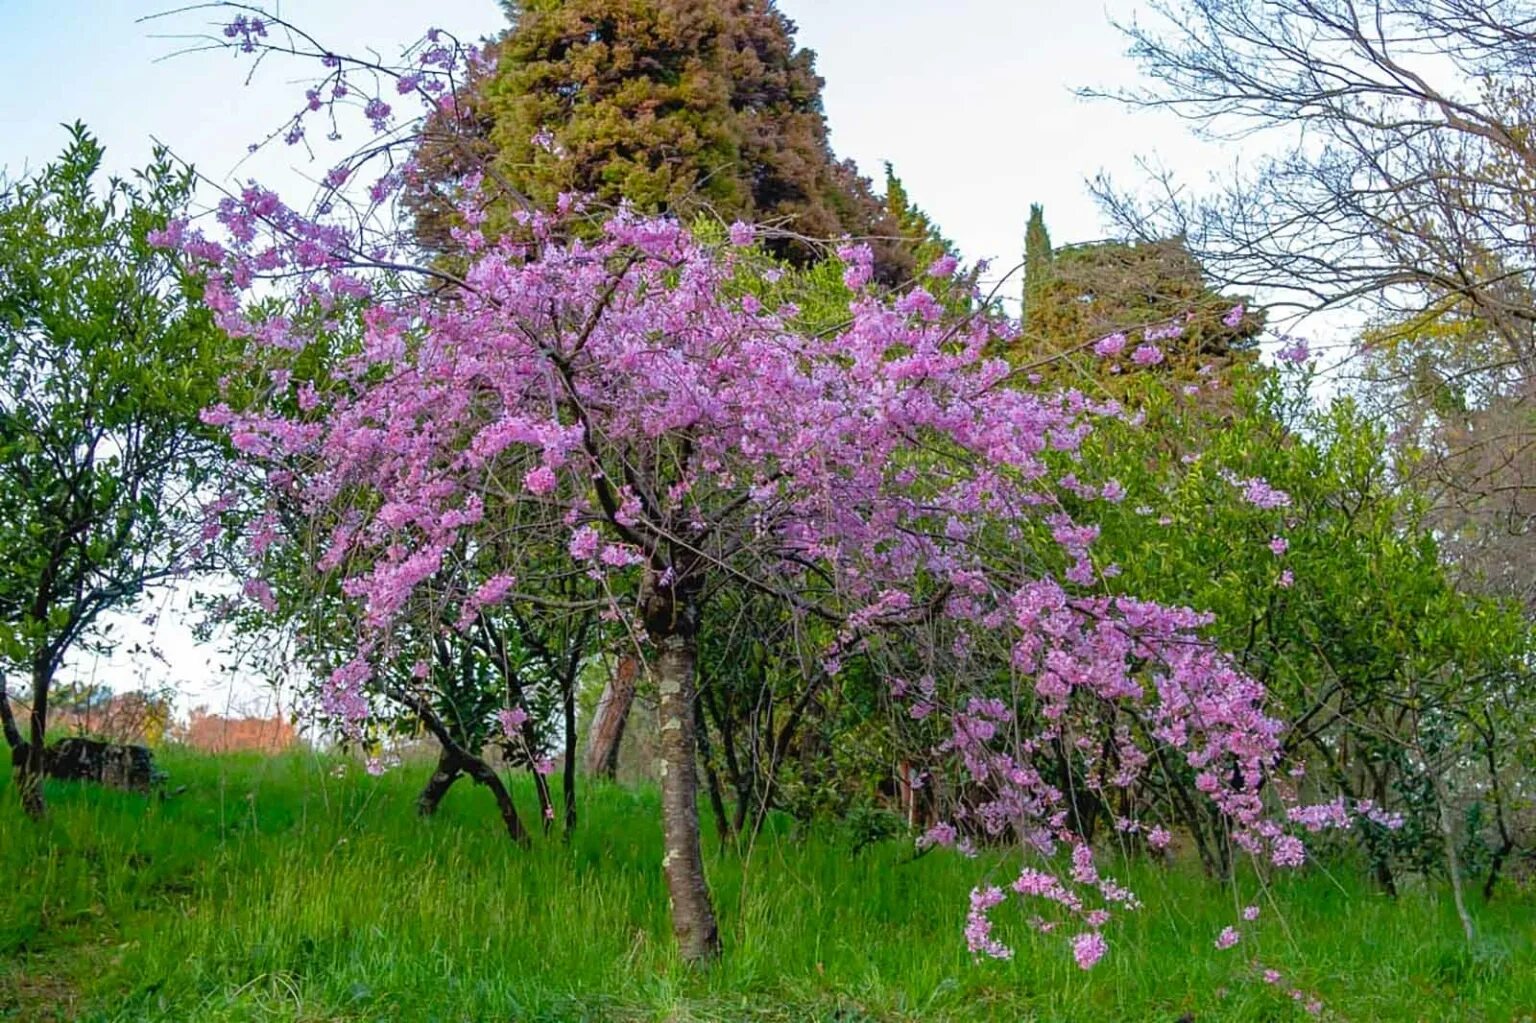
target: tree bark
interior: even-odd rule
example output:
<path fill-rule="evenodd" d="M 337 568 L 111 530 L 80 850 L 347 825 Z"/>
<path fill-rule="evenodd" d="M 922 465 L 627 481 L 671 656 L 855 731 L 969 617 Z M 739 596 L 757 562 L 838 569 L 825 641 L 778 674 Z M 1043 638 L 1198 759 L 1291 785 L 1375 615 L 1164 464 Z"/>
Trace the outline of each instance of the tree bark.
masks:
<path fill-rule="evenodd" d="M 1496 736 L 1491 715 L 1485 708 L 1483 716 L 1487 729 L 1478 728 L 1479 736 L 1483 739 L 1485 760 L 1489 774 L 1490 793 L 1495 813 L 1495 821 L 1500 837 L 1500 845 L 1493 853 L 1482 889 L 1482 895 L 1485 903 L 1492 899 L 1503 865 L 1515 846 L 1515 840 L 1509 829 L 1504 810 L 1504 799 L 1499 777 L 1497 753 L 1495 747 Z"/>
<path fill-rule="evenodd" d="M 3 734 L 8 747 L 15 753 L 25 742 L 21 735 L 10 704 L 4 675 L 0 672 L 0 730 Z"/>
<path fill-rule="evenodd" d="M 751 781 L 742 771 L 736 752 L 734 736 L 735 718 L 730 712 L 728 700 L 720 695 L 720 686 L 715 686 L 715 699 L 707 692 L 699 693 L 699 702 L 708 717 L 712 717 L 721 741 L 720 745 L 727 773 L 727 781 L 735 795 L 736 803 L 729 833 L 737 836 L 741 834 L 745 825 L 750 801 Z M 701 722 L 701 730 L 706 724 Z"/>
<path fill-rule="evenodd" d="M 555 815 L 552 796 L 547 776 L 539 771 L 535 761 L 533 775 L 537 797 L 540 803 L 541 823 L 544 834 L 549 834 L 553 826 Z M 537 748 L 537 736 L 530 721 L 525 721 L 520 730 L 523 736 L 525 745 L 530 757 Z"/>
<path fill-rule="evenodd" d="M 1438 805 L 1438 815 L 1443 841 L 1447 869 L 1451 886 L 1454 905 L 1468 945 L 1475 944 L 1475 928 L 1466 904 L 1456 832 L 1448 787 L 1444 783 L 1442 776 L 1431 764 L 1429 772 Z"/>
<path fill-rule="evenodd" d="M 714 766 L 708 728 L 700 696 L 694 703 L 694 718 L 700 762 L 704 771 L 707 791 L 716 825 L 720 848 L 724 850 L 733 835 L 723 799 L 719 778 Z"/>
<path fill-rule="evenodd" d="M 447 750 L 442 750 L 437 766 L 417 800 L 417 813 L 422 816 L 434 816 L 443 798 L 463 772 Z"/>
<path fill-rule="evenodd" d="M 596 708 L 588 738 L 585 765 L 588 774 L 613 779 L 616 772 L 619 752 L 629 713 L 635 697 L 635 686 L 638 664 L 634 657 L 625 654 L 619 658 L 615 671 L 606 683 Z"/>
<path fill-rule="evenodd" d="M 516 844 L 527 845 L 529 837 L 521 822 L 510 794 L 497 773 L 484 759 L 470 752 L 459 744 L 425 698 L 406 689 L 389 687 L 387 694 L 413 711 L 439 743 L 445 757 L 451 757 L 461 770 L 475 781 L 491 790 L 509 836 Z"/>
<path fill-rule="evenodd" d="M 565 751 L 563 769 L 564 835 L 568 842 L 577 827 L 576 788 L 577 783 L 576 776 L 577 735 L 576 726 L 576 677 L 579 671 L 580 659 L 578 653 L 572 655 L 572 659 L 563 679 L 563 708 L 565 739 Z"/>
<path fill-rule="evenodd" d="M 526 714 L 528 710 L 519 678 L 510 661 L 503 633 L 483 612 L 478 619 L 481 629 L 481 647 L 499 670 L 505 683 L 507 709 L 522 709 Z M 534 769 L 533 777 L 541 811 L 541 823 L 544 833 L 548 834 L 553 824 L 554 812 L 549 786 L 545 775 L 537 770 L 537 762 L 534 757 L 541 744 L 532 717 L 529 713 L 519 727 L 525 753 Z M 477 781 L 489 785 L 481 776 L 468 765 L 466 769 Z M 501 785 L 500 777 L 486 765 L 497 786 Z M 468 651 L 466 651 L 465 671 L 469 670 Z"/>
<path fill-rule="evenodd" d="M 519 818 L 509 792 L 495 770 L 481 758 L 475 757 L 469 760 L 465 766 L 466 772 L 478 783 L 490 789 L 497 803 L 499 811 L 510 839 L 520 845 L 527 845 L 530 839 Z"/>
<path fill-rule="evenodd" d="M 710 900 L 702 862 L 697 796 L 696 741 L 694 730 L 694 676 L 697 646 L 692 633 L 673 633 L 656 637 L 659 649 L 652 668 L 658 692 L 660 776 L 665 851 L 663 865 L 671 903 L 674 931 L 682 958 L 693 965 L 706 963 L 718 957 L 720 948 L 717 923 Z"/>
<path fill-rule="evenodd" d="M 40 661 L 34 665 L 28 741 L 24 745 L 24 754 L 21 758 L 17 778 L 18 790 L 24 812 L 34 820 L 41 820 L 47 812 L 43 787 L 46 726 L 51 673 L 49 665 Z"/>

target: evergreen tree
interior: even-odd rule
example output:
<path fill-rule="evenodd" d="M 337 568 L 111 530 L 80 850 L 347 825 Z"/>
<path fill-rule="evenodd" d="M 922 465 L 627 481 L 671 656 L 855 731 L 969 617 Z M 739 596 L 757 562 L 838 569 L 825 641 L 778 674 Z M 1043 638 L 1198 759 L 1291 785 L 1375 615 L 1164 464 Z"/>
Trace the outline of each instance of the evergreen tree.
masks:
<path fill-rule="evenodd" d="M 1118 395 L 1125 389 L 1113 381 L 1129 372 L 1150 370 L 1192 379 L 1254 364 L 1263 318 L 1246 309 L 1243 299 L 1223 295 L 1213 289 L 1182 238 L 1129 242 L 1116 240 L 1052 247 L 1041 207 L 1033 205 L 1026 235 L 1024 335 L 1012 356 L 1022 363 L 1044 363 L 1039 371 L 1060 376 L 1065 385 L 1093 388 Z M 1143 367 L 1130 357 L 1143 340 L 1156 344 L 1164 357 L 1153 366 Z M 1112 355 L 1097 354 L 1090 350 L 1099 339 L 1125 333 L 1124 347 Z"/>
<path fill-rule="evenodd" d="M 1051 240 L 1043 218 L 1043 207 L 1032 203 L 1025 238 L 1025 268 L 1023 310 L 1026 331 L 1032 331 L 1031 318 L 1043 313 L 1042 294 L 1048 285 L 1053 253 Z"/>
<path fill-rule="evenodd" d="M 414 196 L 420 238 L 430 249 L 451 249 L 445 186 L 484 163 L 510 196 L 548 209 L 562 193 L 577 193 L 614 206 L 624 199 L 640 211 L 751 220 L 783 229 L 767 243 L 778 254 L 803 265 L 824 254 L 816 240 L 868 236 L 877 250 L 877 277 L 892 284 L 909 279 L 918 268 L 909 247 L 897 240 L 905 233 L 851 162 L 839 162 L 831 150 L 813 53 L 794 44 L 795 25 L 768 0 L 531 0 L 505 5 L 512 25 L 488 50 L 488 62 L 460 98 L 463 120 L 430 134 L 417 157 L 423 176 Z"/>

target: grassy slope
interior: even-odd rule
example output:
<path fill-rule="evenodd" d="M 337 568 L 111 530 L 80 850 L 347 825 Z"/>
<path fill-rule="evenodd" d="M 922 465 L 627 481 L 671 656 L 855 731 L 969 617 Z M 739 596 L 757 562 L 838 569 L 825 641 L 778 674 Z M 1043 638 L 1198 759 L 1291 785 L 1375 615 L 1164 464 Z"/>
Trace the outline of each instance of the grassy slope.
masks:
<path fill-rule="evenodd" d="M 855 856 L 836 836 L 764 841 L 749 858 L 717 855 L 709 865 L 727 949 L 722 966 L 693 976 L 673 956 L 667 928 L 656 809 L 651 795 L 602 786 L 583 795 L 583 826 L 570 846 L 550 838 L 523 852 L 507 844 L 487 795 L 460 784 L 433 822 L 415 819 L 411 804 L 425 770 L 402 770 L 377 779 L 308 758 L 203 758 L 168 751 L 161 760 L 188 792 L 163 803 L 77 786 L 52 787 L 53 819 L 39 830 L 21 818 L 12 794 L 0 782 L 0 1020 L 328 1021 L 731 1020 L 1176 1020 L 1282 1020 L 1310 1018 L 1244 965 L 1257 954 L 1324 998 L 1331 1017 L 1359 1020 L 1536 1020 L 1536 898 L 1510 895 L 1479 911 L 1482 947 L 1467 952 L 1446 899 L 1419 892 L 1390 903 L 1357 882 L 1316 871 L 1283 879 L 1273 890 L 1274 902 L 1236 950 L 1216 952 L 1211 938 L 1235 917 L 1237 893 L 1185 873 L 1132 864 L 1127 872 L 1148 908 L 1110 930 L 1111 953 L 1092 973 L 1076 970 L 1059 941 L 1029 936 L 1012 906 L 998 913 L 1019 954 L 1010 962 L 971 963 L 961 936 L 966 894 L 989 864 L 936 853 L 911 863 L 909 842 L 888 843 Z"/>

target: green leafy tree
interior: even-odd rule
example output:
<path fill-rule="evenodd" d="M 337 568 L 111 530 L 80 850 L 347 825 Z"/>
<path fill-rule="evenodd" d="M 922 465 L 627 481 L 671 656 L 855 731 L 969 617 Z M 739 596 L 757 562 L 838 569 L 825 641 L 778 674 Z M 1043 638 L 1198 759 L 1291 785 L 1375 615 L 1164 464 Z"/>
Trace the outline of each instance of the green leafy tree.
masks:
<path fill-rule="evenodd" d="M 1489 891 L 1518 841 L 1513 822 L 1523 764 L 1531 757 L 1531 633 L 1517 606 L 1463 592 L 1425 517 L 1425 503 L 1397 484 L 1382 424 L 1346 398 L 1318 407 L 1308 398 L 1307 373 L 1290 368 L 1209 381 L 1203 387 L 1228 392 L 1226 421 L 1213 423 L 1202 399 L 1152 373 L 1137 376 L 1134 401 L 1147 412 L 1143 424 L 1103 430 L 1093 444 L 1126 493 L 1101 520 L 1098 557 L 1119 567 L 1115 587 L 1214 613 L 1213 635 L 1270 692 L 1272 705 L 1288 724 L 1287 751 L 1308 764 L 1311 783 L 1404 817 L 1400 830 L 1362 822 L 1356 835 L 1383 886 L 1393 888 L 1395 867 L 1438 870 L 1448 851 L 1469 842 L 1490 851 L 1479 860 Z M 1228 855 L 1212 823 L 1192 820 L 1189 828 L 1212 867 Z M 1449 838 L 1444 818 L 1479 814 L 1479 833 Z"/>
<path fill-rule="evenodd" d="M 103 614 L 130 606 L 147 588 L 186 575 L 208 558 L 203 515 L 221 460 L 221 443 L 199 423 L 199 411 L 213 399 L 230 343 L 197 300 L 198 285 L 147 238 L 186 206 L 192 175 L 174 171 L 163 150 L 132 180 L 99 181 L 103 149 L 79 124 L 60 159 L 0 194 L 0 466 L 0 722 L 10 748 L 24 808 L 36 818 L 45 812 L 41 781 L 51 685 L 70 654 L 111 646 Z M 6 699 L 5 684 L 13 674 L 26 679 L 30 692 L 26 735 Z"/>

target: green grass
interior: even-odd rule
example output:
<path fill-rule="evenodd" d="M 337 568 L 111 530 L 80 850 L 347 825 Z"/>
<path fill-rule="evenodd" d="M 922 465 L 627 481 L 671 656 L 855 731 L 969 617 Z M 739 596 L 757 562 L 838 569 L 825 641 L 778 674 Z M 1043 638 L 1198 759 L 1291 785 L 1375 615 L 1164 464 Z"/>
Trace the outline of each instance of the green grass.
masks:
<path fill-rule="evenodd" d="M 967 891 L 990 870 L 1005 880 L 1008 861 L 969 861 L 940 852 L 912 861 L 909 841 L 885 843 L 855 855 L 839 834 L 766 838 L 749 857 L 716 853 L 708 864 L 726 947 L 722 963 L 700 974 L 681 966 L 672 949 L 661 880 L 658 818 L 653 794 L 604 785 L 582 793 L 583 825 L 570 845 L 551 837 L 524 851 L 507 843 L 487 794 L 461 783 L 430 822 L 413 816 L 413 797 L 427 769 L 402 769 L 378 779 L 305 756 L 207 758 L 167 750 L 160 761 L 188 791 L 163 802 L 84 786 L 50 785 L 51 819 L 39 828 L 22 818 L 7 781 L 0 791 L 0 1020 L 163 1021 L 655 1021 L 1112 1020 L 1280 1021 L 1312 1018 L 1247 968 L 1255 954 L 1325 1000 L 1330 1018 L 1361 1020 L 1504 1020 L 1536 1018 L 1536 898 L 1512 892 L 1477 910 L 1481 944 L 1468 950 L 1447 900 L 1436 891 L 1410 891 L 1394 903 L 1355 878 L 1309 871 L 1278 878 L 1263 916 L 1234 951 L 1216 952 L 1211 940 L 1236 914 L 1235 892 L 1186 870 L 1122 865 L 1147 908 L 1108 930 L 1112 951 L 1091 973 L 1077 970 L 1059 940 L 1031 935 L 1012 905 L 999 911 L 1002 936 L 1018 950 L 1013 961 L 972 963 L 961 936 Z M 517 789 L 520 806 L 534 806 L 529 788 Z"/>

